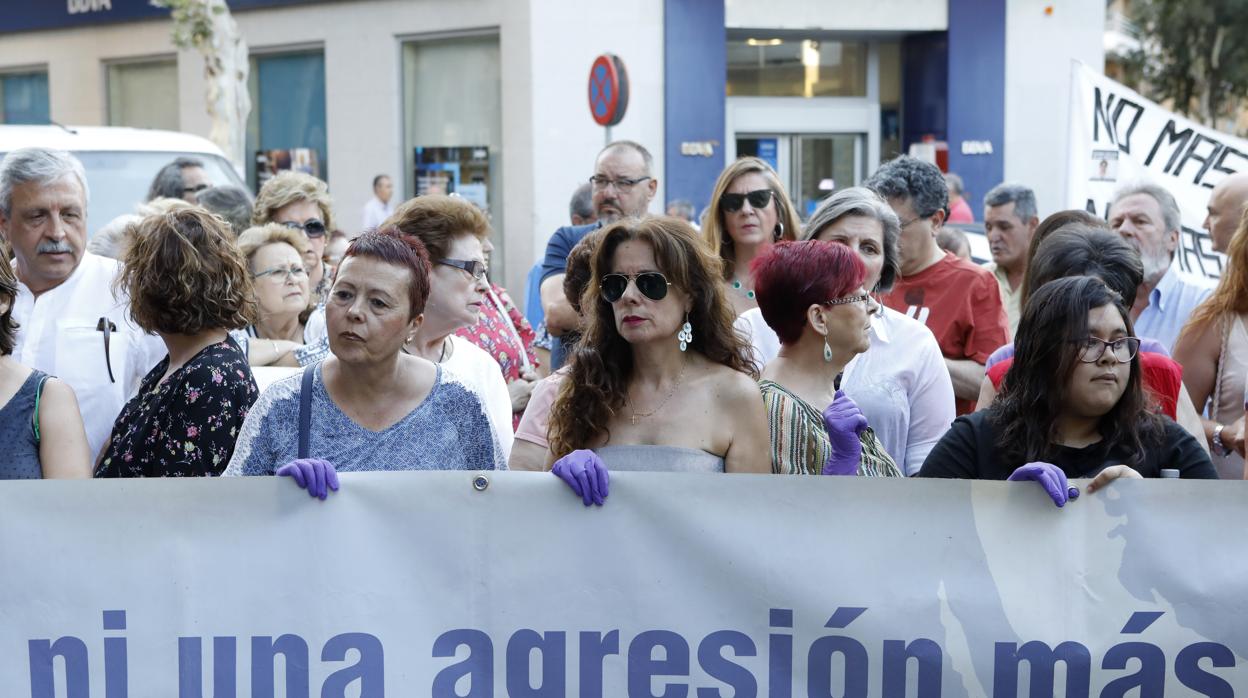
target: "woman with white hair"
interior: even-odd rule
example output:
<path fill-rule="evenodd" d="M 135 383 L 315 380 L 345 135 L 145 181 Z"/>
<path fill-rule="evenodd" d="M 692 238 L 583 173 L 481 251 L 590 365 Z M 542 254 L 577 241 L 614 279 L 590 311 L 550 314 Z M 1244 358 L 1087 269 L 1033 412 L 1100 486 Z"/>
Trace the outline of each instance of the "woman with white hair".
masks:
<path fill-rule="evenodd" d="M 955 417 L 952 382 L 933 334 L 921 323 L 884 306 L 871 318 L 870 349 L 852 359 L 845 367 L 840 388 L 858 405 L 887 451 L 909 476 L 915 474 Z M 870 189 L 856 187 L 839 191 L 824 201 L 806 224 L 801 238 L 835 242 L 849 246 L 862 260 L 868 270 L 863 286 L 876 295 L 890 290 L 899 273 L 897 242 L 901 223 L 889 205 Z M 738 331 L 746 335 L 754 348 L 756 361 L 762 366 L 776 357 L 781 346 L 776 334 L 767 324 L 758 309 L 744 312 L 735 323 Z"/>

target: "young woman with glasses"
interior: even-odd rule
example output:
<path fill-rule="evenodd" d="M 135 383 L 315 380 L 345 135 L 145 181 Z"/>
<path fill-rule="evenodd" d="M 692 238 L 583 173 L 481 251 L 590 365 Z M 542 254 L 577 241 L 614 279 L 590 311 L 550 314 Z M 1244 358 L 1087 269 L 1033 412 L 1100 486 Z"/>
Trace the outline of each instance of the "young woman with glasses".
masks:
<path fill-rule="evenodd" d="M 722 282 L 727 292 L 727 297 L 736 315 L 756 307 L 755 286 L 749 271 L 751 261 L 777 241 L 798 239 L 800 220 L 775 171 L 764 161 L 754 157 L 743 157 L 732 163 L 721 173 L 713 189 L 709 211 L 702 225 L 702 235 L 711 250 L 723 260 Z"/>
<path fill-rule="evenodd" d="M 1031 294 L 1022 315 L 1015 340 L 1015 357 L 1000 394 L 990 408 L 958 418 L 925 461 L 920 476 L 983 479 L 1036 480 L 1059 507 L 1079 494 L 1067 479 L 1096 477 L 1086 489 L 1090 492 L 1119 477 L 1160 477 L 1162 469 L 1177 469 L 1183 478 L 1217 478 L 1209 456 L 1191 434 L 1151 409 L 1141 386 L 1140 340 L 1132 335 L 1132 324 L 1121 297 L 1097 277 L 1075 276 L 1048 282 Z"/>
<path fill-rule="evenodd" d="M 871 346 L 871 317 L 879 308 L 863 286 L 867 271 L 864 263 L 849 247 L 828 241 L 780 242 L 754 260 L 751 266 L 762 317 L 778 336 L 781 347 L 777 356 L 765 366 L 760 383 L 770 427 L 772 472 L 784 474 L 899 476 L 903 474 L 878 440 L 858 406 L 840 388 L 839 379 L 847 364 Z"/>
<path fill-rule="evenodd" d="M 718 280 L 720 265 L 687 222 L 674 218 L 625 219 L 605 229 L 590 259 L 591 277 L 580 303 L 587 324 L 550 414 L 548 464 L 587 504 L 601 504 L 608 491 L 608 470 L 648 470 L 702 472 L 768 472 L 767 437 L 762 403 L 744 342 L 733 332 L 731 312 Z"/>
<path fill-rule="evenodd" d="M 514 436 L 512 401 L 499 364 L 489 353 L 455 333 L 460 328 L 477 326 L 488 301 L 489 283 L 485 258 L 485 244 L 491 231 L 486 215 L 464 198 L 439 195 L 426 195 L 411 199 L 399 206 L 382 227 L 393 226 L 401 233 L 419 240 L 428 251 L 431 264 L 429 297 L 420 329 L 405 346 L 405 351 L 442 365 L 477 393 L 486 407 L 506 459 L 510 454 Z"/>
<path fill-rule="evenodd" d="M 308 315 L 309 295 L 309 282 L 303 255 L 308 250 L 307 242 L 301 234 L 277 223 L 246 229 L 236 242 L 246 261 L 253 283 L 258 310 L 255 323 L 231 333 L 247 355 L 251 366 L 304 366 L 323 359 L 330 349 L 324 331 L 316 332 L 313 327 L 324 327 L 324 308 L 319 308 Z"/>

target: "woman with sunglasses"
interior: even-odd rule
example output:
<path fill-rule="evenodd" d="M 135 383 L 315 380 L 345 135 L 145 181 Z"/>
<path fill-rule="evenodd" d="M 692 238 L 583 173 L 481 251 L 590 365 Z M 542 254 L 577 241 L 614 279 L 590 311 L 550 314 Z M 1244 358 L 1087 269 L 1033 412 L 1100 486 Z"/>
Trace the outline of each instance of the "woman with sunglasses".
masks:
<path fill-rule="evenodd" d="M 853 357 L 845 366 L 840 388 L 857 404 L 886 450 L 906 475 L 916 475 L 927 455 L 943 435 L 955 417 L 953 385 L 934 335 L 921 323 L 901 313 L 881 305 L 871 317 L 870 350 Z M 888 292 L 897 278 L 899 221 L 891 207 L 873 191 L 859 186 L 838 191 L 823 202 L 811 216 L 803 230 L 802 238 L 838 243 L 852 250 L 865 265 L 864 287 L 873 293 Z M 780 340 L 757 308 L 742 314 L 735 324 L 750 340 L 760 366 L 772 361 L 780 351 Z"/>
<path fill-rule="evenodd" d="M 1218 478 L 1208 455 L 1190 433 L 1149 408 L 1142 388 L 1138 338 L 1132 336 L 1132 324 L 1121 297 L 1098 278 L 1079 276 L 1053 280 L 1033 292 L 1023 310 L 1016 337 L 1014 361 L 1000 395 L 990 408 L 958 418 L 926 460 L 919 475 L 929 477 L 1038 481 L 1059 508 L 1079 492 L 1068 484 L 1070 478 L 1096 477 L 1087 489 L 1090 493 L 1117 477 L 1160 477 L 1162 468 L 1177 469 L 1182 478 Z"/>
<path fill-rule="evenodd" d="M 601 504 L 607 494 L 608 470 L 653 470 L 697 472 L 769 472 L 767 437 L 762 403 L 748 358 L 748 349 L 733 330 L 731 310 L 717 281 L 720 265 L 687 222 L 673 217 L 622 220 L 604 229 L 591 258 L 591 279 L 581 300 L 586 326 L 550 414 L 548 464 L 587 504 Z"/>
<path fill-rule="evenodd" d="M 479 209 L 462 197 L 425 194 L 401 204 L 383 225 L 420 241 L 428 252 L 431 264 L 429 296 L 420 328 L 405 345 L 404 351 L 440 364 L 480 396 L 501 445 L 504 459 L 509 457 L 514 437 L 512 401 L 498 362 L 488 353 L 454 332 L 459 329 L 476 325 L 479 321 L 489 288 L 484 247 L 490 233 L 489 221 Z"/>
<path fill-rule="evenodd" d="M 250 272 L 258 309 L 256 321 L 243 329 L 231 333 L 248 357 L 251 366 L 305 366 L 323 359 L 329 351 L 328 339 L 323 331 L 315 332 L 313 326 L 324 327 L 324 308 L 318 308 L 308 317 L 309 282 L 304 260 L 308 245 L 302 234 L 278 224 L 248 228 L 238 239 L 237 244 Z"/>
<path fill-rule="evenodd" d="M 737 315 L 757 306 L 754 283 L 749 272 L 751 261 L 778 240 L 795 240 L 800 232 L 798 215 L 773 169 L 763 160 L 753 157 L 743 157 L 730 164 L 720 175 L 713 189 L 709 210 L 702 224 L 702 236 L 714 254 L 722 259 L 722 281 L 732 308 Z"/>
<path fill-rule="evenodd" d="M 902 473 L 869 427 L 867 418 L 840 388 L 840 376 L 851 359 L 870 348 L 871 318 L 878 307 L 862 285 L 867 270 L 860 258 L 844 245 L 815 241 L 793 242 L 780 242 L 754 260 L 751 266 L 762 316 L 780 338 L 780 354 L 765 366 L 760 383 L 770 427 L 772 472 L 781 474 L 854 475 L 900 477 Z"/>
<path fill-rule="evenodd" d="M 257 226 L 273 223 L 281 224 L 304 236 L 308 246 L 303 258 L 311 292 L 312 307 L 325 304 L 332 278 L 324 258 L 327 232 L 334 229 L 332 204 L 326 183 L 308 174 L 294 171 L 283 171 L 266 181 L 257 196 L 252 214 L 252 225 Z"/>

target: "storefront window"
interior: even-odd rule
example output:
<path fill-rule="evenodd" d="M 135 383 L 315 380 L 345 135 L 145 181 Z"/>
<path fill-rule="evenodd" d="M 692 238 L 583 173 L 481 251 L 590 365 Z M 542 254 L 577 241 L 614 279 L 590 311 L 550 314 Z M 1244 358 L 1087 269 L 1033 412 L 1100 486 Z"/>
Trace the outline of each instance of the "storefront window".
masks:
<path fill-rule="evenodd" d="M 326 124 L 325 64 L 323 52 L 316 51 L 273 55 L 252 56 L 250 63 L 249 88 L 252 105 L 247 127 L 248 180 L 257 190 L 270 175 L 280 170 L 295 169 L 327 180 L 328 160 Z"/>
<path fill-rule="evenodd" d="M 403 45 L 403 73 L 405 196 L 429 193 L 455 193 L 478 205 L 490 214 L 495 233 L 492 266 L 501 268 L 503 254 L 501 170 L 501 82 L 499 40 L 496 34 L 411 41 Z"/>
<path fill-rule="evenodd" d="M 736 38 L 730 36 L 727 43 L 727 96 L 826 97 L 862 97 L 866 95 L 867 44 L 863 42 L 842 41 L 815 37 L 799 38 L 748 37 Z"/>
<path fill-rule="evenodd" d="M 106 71 L 109 125 L 172 130 L 179 130 L 180 120 L 179 111 L 177 67 L 175 58 L 156 61 L 118 63 L 108 65 Z"/>
<path fill-rule="evenodd" d="M 48 87 L 48 76 L 46 72 L 30 72 L 0 75 L 0 124 L 45 124 L 50 123 Z"/>

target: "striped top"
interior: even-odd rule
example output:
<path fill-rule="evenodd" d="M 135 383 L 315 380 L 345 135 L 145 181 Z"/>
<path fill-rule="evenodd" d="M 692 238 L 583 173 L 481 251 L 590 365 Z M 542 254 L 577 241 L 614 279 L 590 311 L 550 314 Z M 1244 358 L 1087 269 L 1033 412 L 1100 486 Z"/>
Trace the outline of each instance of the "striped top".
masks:
<path fill-rule="evenodd" d="M 821 412 L 782 386 L 770 380 L 761 380 L 759 384 L 767 411 L 770 436 L 773 474 L 802 474 L 819 475 L 832 454 L 832 446 L 827 434 Z M 862 455 L 857 475 L 861 476 L 898 477 L 903 475 L 869 426 L 859 437 L 862 445 Z"/>

